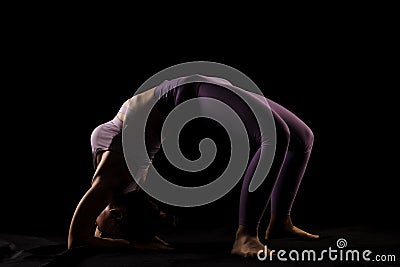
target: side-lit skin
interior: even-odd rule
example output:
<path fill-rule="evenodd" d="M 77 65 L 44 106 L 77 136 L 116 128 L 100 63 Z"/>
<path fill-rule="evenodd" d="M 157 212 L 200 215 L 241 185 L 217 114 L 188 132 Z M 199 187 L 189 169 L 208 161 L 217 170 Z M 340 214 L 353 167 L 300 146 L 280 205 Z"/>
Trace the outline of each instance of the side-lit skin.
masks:
<path fill-rule="evenodd" d="M 110 151 L 105 151 L 97 157 L 98 166 L 93 176 L 91 187 L 86 192 L 79 202 L 73 215 L 70 226 L 68 240 L 68 248 L 70 249 L 75 247 L 84 246 L 99 248 L 125 248 L 155 250 L 169 250 L 173 249 L 167 242 L 156 236 L 152 240 L 145 242 L 135 242 L 127 240 L 123 238 L 123 233 L 119 232 L 117 220 L 123 215 L 123 211 L 114 209 L 109 206 L 110 203 L 115 196 L 123 191 L 132 181 L 132 177 L 127 167 L 122 154 Z M 250 228 L 244 225 L 239 225 L 236 234 L 235 240 L 232 248 L 231 253 L 245 257 L 255 257 L 258 251 L 264 249 L 264 245 L 259 239 L 258 229 L 254 228 Z M 294 226 L 289 215 L 279 216 L 272 214 L 267 230 L 264 236 L 267 239 L 273 236 L 287 235 L 307 238 L 312 239 L 318 238 L 318 235 L 314 235 L 306 232 Z M 141 101 L 149 97 L 149 90 L 126 101 L 123 105 L 131 105 L 137 101 Z M 100 230 L 96 228 L 96 224 L 102 224 L 102 230 L 112 234 L 113 238 L 102 236 Z M 124 121 L 124 115 L 119 113 L 118 117 Z"/>

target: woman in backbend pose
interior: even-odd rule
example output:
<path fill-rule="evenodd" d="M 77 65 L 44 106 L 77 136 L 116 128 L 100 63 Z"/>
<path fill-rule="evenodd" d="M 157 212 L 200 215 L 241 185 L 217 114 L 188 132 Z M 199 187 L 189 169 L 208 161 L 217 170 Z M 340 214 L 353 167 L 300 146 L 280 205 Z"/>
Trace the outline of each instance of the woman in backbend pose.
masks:
<path fill-rule="evenodd" d="M 290 111 L 278 104 L 262 96 L 235 87 L 237 91 L 253 100 L 262 108 L 271 110 L 276 128 L 276 140 L 275 155 L 269 171 L 261 184 L 255 191 L 249 192 L 248 188 L 263 149 L 270 149 L 267 141 L 269 136 L 263 136 L 256 119 L 248 105 L 236 94 L 225 87 L 229 82 L 220 78 L 196 75 L 167 80 L 154 88 L 134 96 L 126 101 L 113 119 L 97 127 L 92 133 L 91 140 L 95 170 L 91 185 L 77 206 L 70 225 L 68 247 L 87 246 L 102 248 L 108 248 L 171 249 L 169 244 L 157 236 L 157 230 L 151 231 L 151 227 L 156 227 L 156 223 L 147 226 L 147 230 L 139 229 L 146 224 L 141 224 L 135 233 L 130 232 L 129 222 L 135 222 L 129 215 L 128 205 L 122 200 L 127 191 L 140 191 L 140 183 L 145 183 L 148 168 L 152 159 L 161 146 L 161 126 L 168 114 L 177 106 L 187 100 L 203 96 L 221 101 L 233 109 L 243 122 L 249 135 L 250 158 L 243 176 L 239 210 L 238 226 L 231 253 L 245 257 L 256 255 L 258 251 L 264 249 L 264 245 L 259 239 L 258 231 L 260 220 L 269 201 L 271 205 L 270 222 L 264 235 L 266 239 L 276 236 L 288 236 L 314 239 L 319 237 L 294 226 L 290 216 L 291 208 L 308 163 L 313 144 L 313 134 L 309 127 Z M 146 145 L 150 160 L 145 160 L 146 157 L 138 152 L 136 165 L 138 169 L 132 175 L 126 163 L 122 146 L 122 127 L 127 116 L 134 113 L 140 114 L 140 110 L 146 110 L 157 101 L 147 121 L 150 131 L 149 137 L 146 130 Z M 150 223 L 163 215 L 151 203 L 148 209 L 144 208 L 145 204 L 136 204 L 141 209 L 152 212 L 143 212 Z M 141 233 L 148 232 L 147 238 L 135 238 L 135 234 Z M 200 81 L 194 82 L 187 82 L 194 77 Z"/>

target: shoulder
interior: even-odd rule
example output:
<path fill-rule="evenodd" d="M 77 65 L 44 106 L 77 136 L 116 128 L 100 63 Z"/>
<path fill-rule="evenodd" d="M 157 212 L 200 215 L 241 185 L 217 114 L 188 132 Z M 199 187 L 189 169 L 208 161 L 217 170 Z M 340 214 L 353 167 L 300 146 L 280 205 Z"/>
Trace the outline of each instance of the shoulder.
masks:
<path fill-rule="evenodd" d="M 121 190 L 128 185 L 131 181 L 131 176 L 122 153 L 111 151 L 105 151 L 98 160 L 100 161 L 92 178 L 92 183 L 99 182 L 110 185 L 113 188 L 119 189 Z"/>

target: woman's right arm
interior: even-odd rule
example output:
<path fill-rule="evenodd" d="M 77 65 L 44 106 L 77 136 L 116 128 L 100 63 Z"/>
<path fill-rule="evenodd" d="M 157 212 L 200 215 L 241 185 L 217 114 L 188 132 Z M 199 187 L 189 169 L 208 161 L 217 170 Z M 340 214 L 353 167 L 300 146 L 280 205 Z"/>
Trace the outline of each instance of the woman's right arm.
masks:
<path fill-rule="evenodd" d="M 122 239 L 110 239 L 94 237 L 95 227 L 95 223 L 98 216 L 106 207 L 111 201 L 115 193 L 120 191 L 129 184 L 132 179 L 126 166 L 121 154 L 109 151 L 103 153 L 102 158 L 94 175 L 92 186 L 89 189 L 84 195 L 77 206 L 70 225 L 68 240 L 68 248 L 83 246 L 102 248 L 129 247 L 129 241 Z"/>
<path fill-rule="evenodd" d="M 100 162 L 94 176 L 92 185 L 82 198 L 77 206 L 70 225 L 68 240 L 68 249 L 83 246 L 97 248 L 126 248 L 144 250 L 169 250 L 173 249 L 167 243 L 156 236 L 153 239 L 146 242 L 131 242 L 124 239 L 103 238 L 94 236 L 96 226 L 95 225 L 96 220 L 99 215 L 107 206 L 111 201 L 114 195 L 120 192 L 128 185 L 132 182 L 132 178 L 122 155 L 114 152 L 106 151 L 103 154 Z"/>

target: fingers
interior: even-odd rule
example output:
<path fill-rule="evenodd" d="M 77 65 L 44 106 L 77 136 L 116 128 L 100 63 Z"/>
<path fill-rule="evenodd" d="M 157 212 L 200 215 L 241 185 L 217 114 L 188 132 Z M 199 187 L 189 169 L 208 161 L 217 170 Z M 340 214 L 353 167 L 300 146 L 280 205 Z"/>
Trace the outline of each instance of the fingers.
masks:
<path fill-rule="evenodd" d="M 168 251 L 173 250 L 173 248 L 167 245 L 160 243 L 154 243 L 152 242 L 145 246 L 147 249 L 152 250 L 159 250 Z"/>
<path fill-rule="evenodd" d="M 175 250 L 174 249 L 174 248 L 170 246 L 166 245 L 160 245 L 159 248 L 160 250 L 169 251 Z"/>
<path fill-rule="evenodd" d="M 150 241 L 146 242 L 131 242 L 131 247 L 134 249 L 143 250 L 147 250 L 166 251 L 170 251 L 175 249 L 172 247 L 166 242 L 158 238 L 159 240 Z"/>
<path fill-rule="evenodd" d="M 167 242 L 163 240 L 159 237 L 158 236 L 154 236 L 154 239 L 159 242 L 165 245 L 165 246 L 169 246 L 171 245 Z"/>

